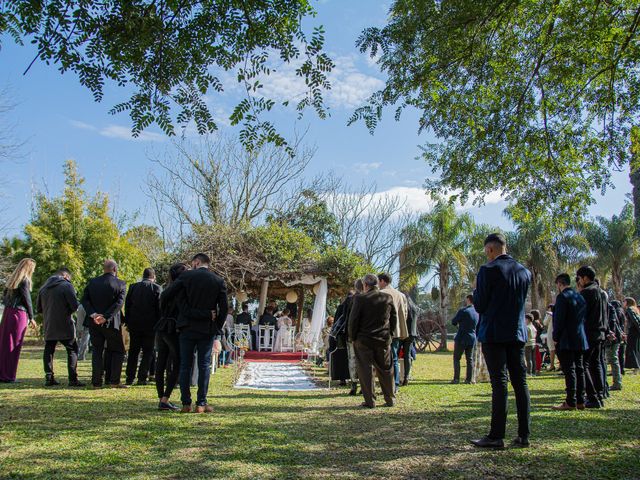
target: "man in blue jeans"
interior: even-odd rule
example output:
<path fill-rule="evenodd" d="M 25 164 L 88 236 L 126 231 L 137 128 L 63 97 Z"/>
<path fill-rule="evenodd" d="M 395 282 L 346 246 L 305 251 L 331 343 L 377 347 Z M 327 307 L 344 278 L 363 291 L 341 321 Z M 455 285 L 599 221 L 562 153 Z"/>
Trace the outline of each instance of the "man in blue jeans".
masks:
<path fill-rule="evenodd" d="M 481 267 L 477 275 L 476 286 L 473 297 L 475 309 L 480 315 L 478 330 L 478 340 L 482 345 L 482 350 L 490 377 L 492 386 L 492 413 L 491 428 L 488 435 L 472 442 L 478 448 L 503 448 L 506 427 L 508 382 L 509 377 L 515 393 L 518 421 L 518 435 L 511 444 L 516 447 L 528 447 L 530 430 L 530 397 L 526 379 L 526 368 L 524 354 L 524 348 L 527 337 L 525 322 L 525 304 L 532 274 L 524 267 L 507 254 L 506 238 L 501 233 L 492 233 L 485 239 L 484 247 L 488 262 Z"/>
<path fill-rule="evenodd" d="M 228 309 L 227 293 L 224 281 L 221 277 L 209 270 L 210 258 L 201 252 L 192 258 L 192 270 L 185 271 L 162 294 L 163 301 L 176 297 L 179 310 L 176 326 L 179 333 L 180 361 L 180 373 L 179 378 L 182 406 L 182 413 L 192 412 L 192 401 L 190 383 L 195 351 L 197 350 L 198 385 L 195 413 L 209 413 L 214 410 L 206 403 L 211 369 L 212 348 L 215 335 L 220 335 Z M 202 311 L 211 311 L 210 317 L 202 316 Z"/>

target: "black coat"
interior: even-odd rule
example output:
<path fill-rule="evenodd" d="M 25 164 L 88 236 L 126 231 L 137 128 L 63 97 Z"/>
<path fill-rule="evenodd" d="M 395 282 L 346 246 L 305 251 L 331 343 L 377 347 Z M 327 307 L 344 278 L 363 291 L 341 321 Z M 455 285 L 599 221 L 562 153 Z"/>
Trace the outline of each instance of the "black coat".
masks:
<path fill-rule="evenodd" d="M 242 325 L 247 325 L 251 326 L 252 324 L 252 320 L 251 315 L 247 312 L 243 312 L 239 314 L 238 314 L 235 320 L 235 324 Z"/>
<path fill-rule="evenodd" d="M 606 334 L 606 327 L 605 308 L 603 304 L 603 297 L 599 286 L 594 281 L 583 288 L 580 292 L 586 303 L 586 310 L 585 329 L 589 346 L 593 348 L 596 344 L 605 340 Z"/>
<path fill-rule="evenodd" d="M 418 332 L 417 326 L 421 311 L 421 310 L 411 298 L 410 296 L 405 294 L 407 300 L 408 310 L 407 319 L 407 323 L 408 335 L 412 337 L 418 337 Z"/>
<path fill-rule="evenodd" d="M 6 289 L 3 296 L 3 304 L 8 307 L 19 309 L 27 312 L 28 318 L 31 320 L 34 316 L 28 280 L 23 280 L 16 289 Z"/>
<path fill-rule="evenodd" d="M 526 343 L 528 337 L 525 322 L 525 305 L 528 291 L 531 281 L 531 273 L 522 265 L 516 261 L 511 256 L 504 254 L 482 266 L 477 274 L 476 287 L 473 296 L 474 308 L 480 315 L 477 334 L 478 340 L 483 343 L 504 343 L 516 341 Z"/>
<path fill-rule="evenodd" d="M 586 303 L 583 297 L 571 288 L 567 288 L 556 296 L 553 317 L 553 340 L 557 345 L 557 350 L 580 351 L 584 351 L 588 349 L 588 344 L 585 330 L 586 310 Z"/>
<path fill-rule="evenodd" d="M 86 312 L 84 325 L 88 327 L 95 324 L 90 316 L 95 313 L 103 315 L 107 321 L 103 327 L 120 329 L 122 321 L 122 308 L 124 304 L 126 292 L 126 282 L 117 278 L 113 273 L 106 273 L 95 278 L 91 279 L 85 288 L 81 302 Z"/>
<path fill-rule="evenodd" d="M 371 345 L 390 344 L 397 325 L 397 313 L 391 295 L 380 291 L 376 286 L 367 292 L 354 296 L 349 318 L 348 327 L 348 336 L 351 341 L 362 341 Z"/>
<path fill-rule="evenodd" d="M 271 314 L 264 312 L 258 321 L 258 325 L 266 325 L 275 326 L 277 331 L 277 318 Z"/>
<path fill-rule="evenodd" d="M 125 323 L 130 331 L 149 333 L 153 332 L 154 327 L 160 319 L 160 301 L 161 287 L 151 280 L 145 279 L 140 282 L 130 285 L 125 302 Z"/>
<path fill-rule="evenodd" d="M 228 310 L 227 292 L 224 280 L 219 276 L 205 268 L 197 268 L 197 269 L 185 271 L 162 293 L 162 297 L 167 301 L 177 298 L 179 311 L 176 323 L 178 330 L 188 329 L 206 334 L 216 334 L 221 332 Z M 216 312 L 215 322 L 210 318 L 202 319 L 202 311 Z M 180 299 L 183 294 L 184 304 Z"/>
<path fill-rule="evenodd" d="M 43 323 L 44 337 L 45 341 L 60 340 L 70 340 L 76 337 L 75 326 L 72 315 L 77 309 L 79 305 L 75 290 L 70 282 L 63 277 L 58 275 L 54 275 L 48 279 L 38 292 L 36 304 L 37 312 L 43 314 Z"/>

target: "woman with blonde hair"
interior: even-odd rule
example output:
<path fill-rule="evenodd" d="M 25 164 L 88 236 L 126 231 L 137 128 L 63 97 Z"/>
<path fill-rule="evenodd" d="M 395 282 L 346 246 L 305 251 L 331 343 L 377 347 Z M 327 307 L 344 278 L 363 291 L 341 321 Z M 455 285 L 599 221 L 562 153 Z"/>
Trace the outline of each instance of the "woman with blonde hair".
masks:
<path fill-rule="evenodd" d="M 7 281 L 3 298 L 4 310 L 0 327 L 0 382 L 7 383 L 15 382 L 19 358 L 24 338 L 28 324 L 35 328 L 35 322 L 33 318 L 33 310 L 30 293 L 32 284 L 31 280 L 37 263 L 32 259 L 26 258 L 21 260 Z"/>
<path fill-rule="evenodd" d="M 624 304 L 627 323 L 626 329 L 627 345 L 625 355 L 625 369 L 632 369 L 636 375 L 640 370 L 640 312 L 638 308 L 637 303 L 634 298 L 628 297 L 624 299 Z"/>

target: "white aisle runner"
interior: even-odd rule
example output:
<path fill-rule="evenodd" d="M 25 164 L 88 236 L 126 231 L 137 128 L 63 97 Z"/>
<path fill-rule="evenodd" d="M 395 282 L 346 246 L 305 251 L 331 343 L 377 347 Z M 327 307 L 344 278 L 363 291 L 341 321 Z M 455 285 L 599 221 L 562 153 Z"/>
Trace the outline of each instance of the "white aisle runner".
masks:
<path fill-rule="evenodd" d="M 237 388 L 261 390 L 282 391 L 298 391 L 321 390 L 311 379 L 298 364 L 292 363 L 266 362 L 247 362 L 235 386 Z"/>

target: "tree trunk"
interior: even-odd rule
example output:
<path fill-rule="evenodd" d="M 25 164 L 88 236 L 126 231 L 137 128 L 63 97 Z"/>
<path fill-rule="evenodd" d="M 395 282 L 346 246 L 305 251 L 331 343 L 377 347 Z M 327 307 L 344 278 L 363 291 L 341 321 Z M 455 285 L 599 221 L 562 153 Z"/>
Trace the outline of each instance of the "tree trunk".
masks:
<path fill-rule="evenodd" d="M 448 314 L 449 293 L 448 290 L 449 271 L 447 263 L 441 263 L 439 269 L 440 309 L 440 325 L 441 335 L 440 344 L 437 351 L 448 351 L 446 330 L 446 325 Z"/>
<path fill-rule="evenodd" d="M 531 289 L 530 287 L 531 293 L 531 301 L 532 309 L 539 310 L 539 296 L 538 275 L 536 270 L 532 268 L 531 271 L 532 276 Z"/>
<path fill-rule="evenodd" d="M 624 300 L 623 289 L 623 284 L 622 269 L 621 265 L 614 264 L 612 270 L 612 275 L 611 279 L 612 281 L 612 285 L 616 299 L 621 302 Z"/>
<path fill-rule="evenodd" d="M 635 236 L 640 236 L 640 165 L 638 165 L 640 162 L 640 127 L 632 127 L 631 138 L 631 151 L 630 174 L 630 181 L 632 185 L 632 198 L 634 209 Z"/>

